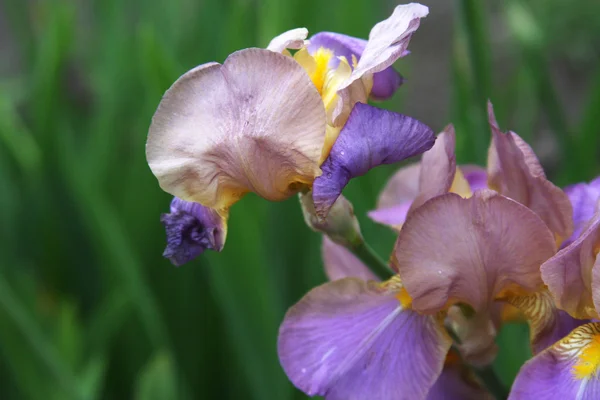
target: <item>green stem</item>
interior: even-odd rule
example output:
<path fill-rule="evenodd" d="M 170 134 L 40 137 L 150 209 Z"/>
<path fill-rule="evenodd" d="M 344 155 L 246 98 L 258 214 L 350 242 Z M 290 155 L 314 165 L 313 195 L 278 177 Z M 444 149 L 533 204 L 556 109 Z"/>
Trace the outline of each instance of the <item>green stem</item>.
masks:
<path fill-rule="evenodd" d="M 380 278 L 385 281 L 394 275 L 387 263 L 381 259 L 377 253 L 366 243 L 362 240 L 361 240 L 348 249 L 352 251 L 352 252 Z"/>
<path fill-rule="evenodd" d="M 499 378 L 494 369 L 492 365 L 481 368 L 472 368 L 477 377 L 482 381 L 484 385 L 492 394 L 497 400 L 504 400 L 508 398 L 509 393 L 506 387 L 503 383 Z"/>

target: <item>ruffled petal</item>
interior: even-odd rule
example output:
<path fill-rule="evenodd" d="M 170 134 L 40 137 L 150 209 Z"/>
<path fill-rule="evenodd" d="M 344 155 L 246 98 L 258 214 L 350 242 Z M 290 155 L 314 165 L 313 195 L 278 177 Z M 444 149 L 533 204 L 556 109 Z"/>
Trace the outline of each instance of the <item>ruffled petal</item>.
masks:
<path fill-rule="evenodd" d="M 324 218 L 335 201 L 351 178 L 363 175 L 378 165 L 395 163 L 423 152 L 432 147 L 435 141 L 435 136 L 432 130 L 424 124 L 412 118 L 389 111 L 380 109 L 361 103 L 357 103 L 327 158 L 321 167 L 323 174 L 314 181 L 313 190 L 313 197 L 317 215 Z"/>
<path fill-rule="evenodd" d="M 419 163 L 415 163 L 401 168 L 390 178 L 378 198 L 377 208 L 369 212 L 368 215 L 374 221 L 385 225 L 396 226 L 401 225 L 405 220 L 409 209 L 413 201 L 419 192 L 419 176 L 421 167 Z"/>
<path fill-rule="evenodd" d="M 287 49 L 300 49 L 305 45 L 305 41 L 308 35 L 308 30 L 305 28 L 297 28 L 295 29 L 289 30 L 273 38 L 267 47 L 267 49 L 273 51 L 277 53 L 281 53 Z"/>
<path fill-rule="evenodd" d="M 582 372 L 592 367 L 585 365 L 586 354 L 593 353 L 597 362 L 599 349 L 598 338 L 600 328 L 598 324 L 587 324 L 576 329 L 565 338 L 539 354 L 525 364 L 521 369 L 513 385 L 509 400 L 527 400 L 534 399 L 557 400 L 575 399 L 580 400 L 595 400 L 600 398 L 600 380 L 597 374 L 582 378 Z"/>
<path fill-rule="evenodd" d="M 322 251 L 322 256 L 324 263 L 325 271 L 329 280 L 333 281 L 349 277 L 354 277 L 362 279 L 366 281 L 373 280 L 377 281 L 380 279 L 353 254 L 344 247 L 334 242 L 326 236 L 323 236 Z"/>
<path fill-rule="evenodd" d="M 578 238 L 584 230 L 589 222 L 597 211 L 600 211 L 600 178 L 598 178 L 589 184 L 583 183 L 576 184 L 569 186 L 564 189 L 569 198 L 573 208 L 573 214 L 574 230 L 571 237 L 561 245 L 565 247 Z"/>
<path fill-rule="evenodd" d="M 338 66 L 340 56 L 345 57 L 351 64 L 354 56 L 359 61 L 367 43 L 367 40 L 332 32 L 320 32 L 311 37 L 308 49 L 311 54 L 315 52 L 322 47 L 332 50 L 337 57 L 333 58 L 330 66 L 334 68 Z M 390 66 L 382 71 L 378 72 L 373 75 L 373 85 L 370 95 L 372 99 L 379 100 L 389 99 L 403 82 L 401 75 Z"/>
<path fill-rule="evenodd" d="M 541 268 L 542 278 L 549 289 L 559 307 L 577 318 L 598 318 L 598 307 L 594 308 L 593 292 L 600 290 L 600 285 L 594 285 L 592 273 L 600 244 L 600 213 L 598 213 L 588 228 L 577 240 L 544 263 Z"/>
<path fill-rule="evenodd" d="M 412 3 L 397 6 L 391 16 L 387 19 L 376 24 L 372 29 L 369 35 L 369 39 L 365 47 L 361 58 L 349 79 L 341 85 L 340 89 L 350 86 L 355 81 L 367 74 L 373 74 L 382 71 L 390 66 L 399 58 L 406 54 L 407 48 L 413 33 L 418 29 L 420 22 L 420 18 L 426 17 L 429 11 L 427 7 L 417 3 Z"/>
<path fill-rule="evenodd" d="M 231 54 L 222 66 L 216 63 L 202 65 L 184 74 L 165 94 L 152 120 L 146 150 L 149 165 L 164 190 L 183 199 L 196 202 L 215 209 L 226 209 L 247 192 L 252 191 L 269 200 L 282 200 L 297 192 L 302 186 L 310 184 L 320 174 L 319 161 L 325 136 L 325 111 L 320 95 L 301 66 L 289 57 L 262 49 L 247 49 Z"/>
<path fill-rule="evenodd" d="M 570 237 L 573 231 L 572 208 L 568 197 L 562 190 L 546 179 L 544 171 L 531 147 L 514 132 L 502 133 L 499 128 L 494 115 L 491 103 L 488 104 L 489 121 L 492 132 L 492 142 L 489 149 L 488 158 L 488 186 L 503 195 L 511 198 L 532 209 L 548 226 L 560 242 Z"/>
<path fill-rule="evenodd" d="M 543 222 L 529 209 L 490 190 L 483 190 L 466 199 L 452 193 L 435 197 L 411 213 L 400 232 L 392 257 L 392 266 L 398 271 L 409 294 L 413 300 L 413 307 L 416 311 L 430 313 L 436 312 L 456 302 L 463 302 L 470 305 L 477 311 L 488 309 L 493 300 L 507 293 L 524 291 L 535 292 L 543 286 L 539 271 L 540 265 L 555 253 L 556 246 L 551 233 Z"/>
<path fill-rule="evenodd" d="M 530 339 L 532 352 L 534 355 L 542 351 L 567 335 L 574 329 L 583 324 L 589 322 L 588 320 L 579 320 L 572 317 L 564 311 L 557 308 L 550 294 L 545 290 L 530 295 L 522 296 L 512 296 L 506 299 L 507 302 L 518 309 L 525 315 L 530 327 Z"/>
<path fill-rule="evenodd" d="M 401 307 L 395 293 L 382 290 L 383 286 L 372 281 L 368 283 L 356 278 L 347 278 L 324 284 L 314 289 L 288 311 L 279 333 L 278 350 L 281 363 L 286 373 L 294 385 L 310 396 L 321 395 L 327 400 L 424 399 L 440 373 L 451 341 L 434 317 L 421 315 Z"/>
<path fill-rule="evenodd" d="M 163 254 L 164 257 L 169 259 L 174 265 L 179 266 L 190 261 L 198 256 L 207 249 L 217 251 L 221 251 L 224 245 L 227 231 L 226 216 L 221 214 L 214 210 L 192 202 L 187 202 L 176 197 L 172 201 L 170 207 L 170 213 L 161 215 L 161 221 L 165 227 L 167 238 L 167 246 Z"/>

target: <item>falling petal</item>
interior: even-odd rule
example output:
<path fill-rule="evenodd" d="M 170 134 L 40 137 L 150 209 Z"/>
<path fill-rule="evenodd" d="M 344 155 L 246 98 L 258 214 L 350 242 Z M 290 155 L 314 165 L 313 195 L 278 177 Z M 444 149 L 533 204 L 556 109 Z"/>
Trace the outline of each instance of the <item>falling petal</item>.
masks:
<path fill-rule="evenodd" d="M 327 400 L 424 399 L 440 373 L 451 341 L 434 317 L 421 315 L 403 308 L 393 292 L 384 291 L 381 285 L 372 281 L 368 283 L 356 278 L 346 278 L 325 284 L 314 289 L 288 311 L 279 333 L 278 350 L 281 363 L 286 373 L 294 385 L 310 396 L 321 395 Z"/>
<path fill-rule="evenodd" d="M 320 174 L 319 161 L 325 135 L 325 112 L 321 98 L 305 71 L 292 58 L 263 49 L 247 49 L 231 54 L 222 66 L 216 63 L 202 65 L 184 74 L 165 94 L 155 114 L 150 128 L 146 150 L 149 165 L 164 190 L 178 197 L 220 210 L 225 210 L 246 193 L 252 191 L 269 200 L 283 200 L 309 184 Z"/>
<path fill-rule="evenodd" d="M 389 111 L 380 109 L 361 103 L 357 103 L 333 147 L 329 156 L 321 167 L 323 174 L 315 180 L 313 187 L 313 197 L 317 215 L 324 219 L 331 207 L 351 178 L 363 175 L 378 165 L 395 163 L 423 152 L 432 147 L 435 141 L 435 136 L 430 128 L 418 121 L 409 117 Z"/>
<path fill-rule="evenodd" d="M 535 213 L 518 203 L 489 190 L 483 190 L 466 199 L 451 193 L 433 198 L 410 214 L 399 235 L 392 257 L 392 265 L 401 276 L 406 289 L 413 299 L 413 307 L 416 311 L 430 313 L 436 312 L 454 303 L 463 302 L 470 305 L 477 311 L 488 309 L 496 298 L 507 293 L 524 291 L 535 292 L 543 286 L 539 271 L 540 265 L 555 253 L 556 246 L 550 231 Z"/>

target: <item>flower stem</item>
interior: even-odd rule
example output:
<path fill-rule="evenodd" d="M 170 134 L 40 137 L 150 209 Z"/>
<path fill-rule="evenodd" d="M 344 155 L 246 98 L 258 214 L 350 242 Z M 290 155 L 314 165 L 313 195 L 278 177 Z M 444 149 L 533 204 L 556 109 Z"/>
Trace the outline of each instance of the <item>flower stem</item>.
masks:
<path fill-rule="evenodd" d="M 496 373 L 492 365 L 481 368 L 472 368 L 477 377 L 482 381 L 484 385 L 492 394 L 497 400 L 503 400 L 507 399 L 509 394 L 507 389 Z"/>
<path fill-rule="evenodd" d="M 380 257 L 364 240 L 360 240 L 348 248 L 367 266 L 371 269 L 373 273 L 383 280 L 386 280 L 393 276 L 393 272 L 385 261 L 383 261 Z"/>

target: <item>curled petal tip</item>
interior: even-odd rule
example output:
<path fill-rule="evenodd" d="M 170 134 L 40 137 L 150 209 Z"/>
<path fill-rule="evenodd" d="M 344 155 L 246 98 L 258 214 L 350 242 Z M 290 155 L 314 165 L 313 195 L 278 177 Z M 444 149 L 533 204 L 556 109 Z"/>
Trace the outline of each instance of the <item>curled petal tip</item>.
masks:
<path fill-rule="evenodd" d="M 424 152 L 432 147 L 435 142 L 435 136 L 431 128 L 412 118 L 393 112 L 376 108 L 362 103 L 356 103 L 346 123 L 326 160 L 321 167 L 323 174 L 313 181 L 313 197 L 316 213 L 322 218 L 326 217 L 333 204 L 351 178 L 363 175 L 373 168 L 379 165 L 395 163 Z"/>
<path fill-rule="evenodd" d="M 286 49 L 300 49 L 305 45 L 305 41 L 308 35 L 308 30 L 305 28 L 294 28 L 296 29 L 289 30 L 273 38 L 267 47 L 267 49 L 273 51 L 277 53 L 281 53 Z"/>
<path fill-rule="evenodd" d="M 196 203 L 185 201 L 175 197 L 171 204 L 170 213 L 161 215 L 161 221 L 165 227 L 167 238 L 167 246 L 163 254 L 164 257 L 169 259 L 174 265 L 179 266 L 185 264 L 198 256 L 206 250 L 221 251 L 224 245 L 226 236 L 226 220 L 216 211 Z"/>

